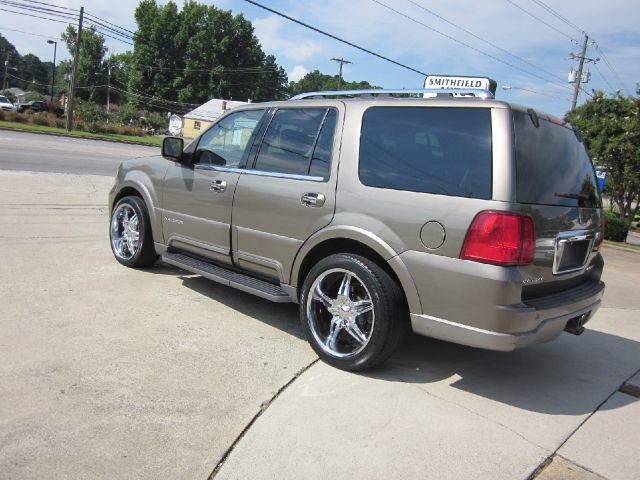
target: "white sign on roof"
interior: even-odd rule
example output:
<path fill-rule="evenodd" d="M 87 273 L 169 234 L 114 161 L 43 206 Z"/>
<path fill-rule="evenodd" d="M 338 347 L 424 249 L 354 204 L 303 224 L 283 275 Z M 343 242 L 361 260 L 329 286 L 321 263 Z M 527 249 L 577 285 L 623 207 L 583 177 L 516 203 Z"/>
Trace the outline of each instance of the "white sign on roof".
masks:
<path fill-rule="evenodd" d="M 490 79 L 485 77 L 472 77 L 450 76 L 430 75 L 425 78 L 425 88 L 461 89 L 473 89 L 490 90 Z"/>

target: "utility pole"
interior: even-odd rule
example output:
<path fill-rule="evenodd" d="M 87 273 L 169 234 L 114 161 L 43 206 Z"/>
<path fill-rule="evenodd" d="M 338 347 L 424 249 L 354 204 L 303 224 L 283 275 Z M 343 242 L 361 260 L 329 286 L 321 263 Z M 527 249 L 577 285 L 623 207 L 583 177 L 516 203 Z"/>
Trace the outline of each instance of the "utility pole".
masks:
<path fill-rule="evenodd" d="M 108 60 L 108 67 L 107 88 L 107 106 L 106 111 L 108 117 L 110 110 L 110 82 L 111 68 L 110 57 Z"/>
<path fill-rule="evenodd" d="M 337 90 L 341 90 L 342 80 L 342 76 L 343 64 L 352 64 L 353 62 L 346 60 L 342 58 L 333 58 L 330 60 L 338 62 L 340 64 L 339 71 L 339 76 Z"/>
<path fill-rule="evenodd" d="M 72 129 L 73 117 L 73 103 L 75 95 L 75 91 L 77 72 L 82 34 L 83 17 L 84 13 L 84 7 L 81 7 L 80 10 L 78 28 L 75 47 L 72 71 L 71 83 L 66 108 L 67 108 L 66 117 L 66 130 L 69 131 Z"/>
<path fill-rule="evenodd" d="M 576 107 L 582 79 L 582 75 L 584 63 L 586 58 L 586 53 L 588 42 L 588 36 L 585 32 L 584 36 L 584 40 L 580 57 L 579 58 L 579 66 L 577 74 L 572 102 L 571 110 L 574 110 Z"/>
<path fill-rule="evenodd" d="M 55 78 L 56 64 L 57 42 L 52 40 L 47 40 L 48 45 L 49 44 L 54 44 L 54 54 L 53 58 L 52 77 L 50 95 L 50 99 L 52 105 L 54 102 L 54 90 Z"/>
<path fill-rule="evenodd" d="M 3 84 L 3 90 L 6 90 L 7 88 L 7 79 L 8 67 L 10 55 L 10 53 L 7 53 L 7 56 L 5 62 L 5 66 Z"/>

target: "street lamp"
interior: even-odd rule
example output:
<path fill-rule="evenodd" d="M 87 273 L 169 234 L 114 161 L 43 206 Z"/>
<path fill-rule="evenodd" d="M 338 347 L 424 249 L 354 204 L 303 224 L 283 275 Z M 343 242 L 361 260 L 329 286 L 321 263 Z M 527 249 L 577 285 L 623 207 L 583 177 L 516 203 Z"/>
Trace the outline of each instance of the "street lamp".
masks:
<path fill-rule="evenodd" d="M 53 96 L 55 78 L 56 62 L 57 42 L 52 40 L 47 40 L 48 45 L 49 44 L 54 44 L 54 55 L 53 59 L 52 78 L 51 83 L 50 98 L 52 104 L 54 100 Z"/>

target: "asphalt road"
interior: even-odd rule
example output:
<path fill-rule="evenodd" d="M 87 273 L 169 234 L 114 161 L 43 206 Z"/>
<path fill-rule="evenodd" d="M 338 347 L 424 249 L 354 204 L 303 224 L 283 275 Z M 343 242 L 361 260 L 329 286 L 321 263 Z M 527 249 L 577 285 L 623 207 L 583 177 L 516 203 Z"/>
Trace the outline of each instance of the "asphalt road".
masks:
<path fill-rule="evenodd" d="M 15 170 L 113 176 L 118 166 L 122 161 L 133 158 L 159 154 L 159 147 L 150 147 L 95 140 L 89 140 L 4 130 L 0 130 L 0 170 Z"/>

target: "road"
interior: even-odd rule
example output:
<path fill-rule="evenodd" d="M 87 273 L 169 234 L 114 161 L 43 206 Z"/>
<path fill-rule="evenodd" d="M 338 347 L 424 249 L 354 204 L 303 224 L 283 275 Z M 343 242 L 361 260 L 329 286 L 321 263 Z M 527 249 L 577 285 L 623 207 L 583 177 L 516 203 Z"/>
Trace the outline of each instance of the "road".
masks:
<path fill-rule="evenodd" d="M 119 164 L 126 159 L 159 154 L 159 147 L 150 147 L 95 140 L 89 140 L 4 130 L 0 130 L 0 170 L 34 171 L 113 176 Z"/>
<path fill-rule="evenodd" d="M 296 306 L 274 304 L 159 264 L 146 270 L 125 269 L 114 260 L 109 249 L 105 197 L 113 179 L 107 176 L 0 171 L 0 290 L 3 294 L 0 327 L 0 479 L 72 478 L 205 479 L 214 471 L 216 479 L 376 479 L 381 478 L 526 479 L 549 459 L 553 460 L 538 478 L 635 479 L 640 468 L 640 401 L 617 390 L 626 381 L 640 386 L 640 295 L 640 254 L 604 249 L 606 291 L 604 304 L 581 337 L 564 334 L 554 342 L 511 353 L 482 351 L 415 336 L 382 367 L 359 374 L 341 372 L 317 361 L 299 326 Z M 62 168 L 53 159 L 40 161 L 34 149 L 31 170 Z"/>

